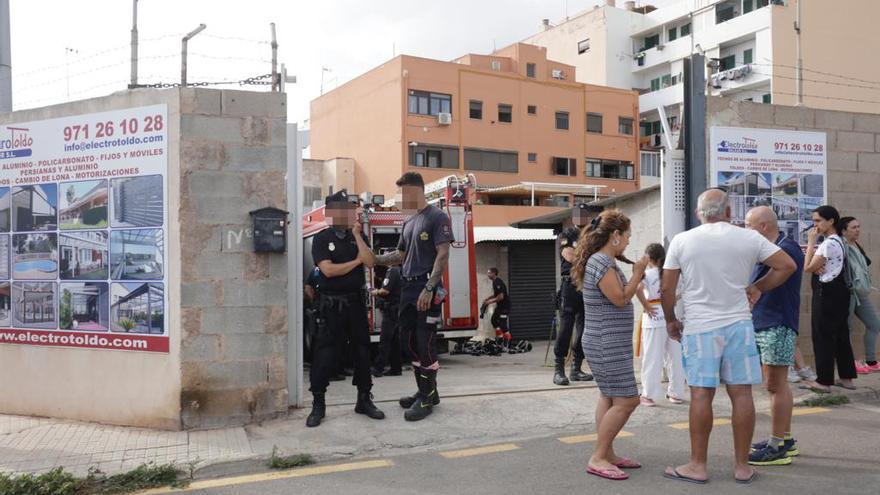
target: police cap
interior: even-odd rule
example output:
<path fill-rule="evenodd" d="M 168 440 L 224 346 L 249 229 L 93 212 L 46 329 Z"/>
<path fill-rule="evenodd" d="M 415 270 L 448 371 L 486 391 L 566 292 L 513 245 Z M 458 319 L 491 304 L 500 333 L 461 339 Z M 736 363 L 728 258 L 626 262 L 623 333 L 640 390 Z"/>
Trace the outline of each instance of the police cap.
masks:
<path fill-rule="evenodd" d="M 344 208 L 353 208 L 354 204 L 350 202 L 347 192 L 344 189 L 330 195 L 325 198 L 325 206 L 329 208 L 335 208 L 333 209 Z"/>

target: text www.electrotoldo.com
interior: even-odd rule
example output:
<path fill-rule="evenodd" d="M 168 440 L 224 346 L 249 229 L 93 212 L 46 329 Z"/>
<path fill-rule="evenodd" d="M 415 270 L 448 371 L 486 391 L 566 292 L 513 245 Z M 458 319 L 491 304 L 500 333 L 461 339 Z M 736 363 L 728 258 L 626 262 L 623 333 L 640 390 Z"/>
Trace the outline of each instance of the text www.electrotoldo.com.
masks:
<path fill-rule="evenodd" d="M 73 335 L 46 333 L 32 333 L 28 332 L 20 333 L 6 333 L 0 332 L 0 343 L 27 343 L 53 345 L 63 345 L 84 346 L 119 349 L 148 349 L 148 341 L 144 339 L 130 338 L 109 338 L 96 335 Z"/>
<path fill-rule="evenodd" d="M 64 152 L 77 151 L 85 151 L 95 149 L 102 149 L 116 147 L 128 146 L 151 143 L 160 142 L 164 141 L 164 136 L 160 135 L 155 136 L 135 137 L 130 137 L 111 139 L 106 139 L 98 141 L 94 140 L 92 141 L 73 143 L 64 145 Z"/>

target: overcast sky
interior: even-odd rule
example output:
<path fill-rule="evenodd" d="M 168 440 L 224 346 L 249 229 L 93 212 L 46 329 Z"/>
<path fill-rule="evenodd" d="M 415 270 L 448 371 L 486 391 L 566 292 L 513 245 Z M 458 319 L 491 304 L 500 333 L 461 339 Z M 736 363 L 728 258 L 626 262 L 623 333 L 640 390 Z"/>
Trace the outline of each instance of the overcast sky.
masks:
<path fill-rule="evenodd" d="M 297 76 L 298 83 L 288 87 L 290 123 L 307 120 L 309 101 L 320 94 L 322 66 L 331 70 L 324 73 L 326 91 L 386 61 L 396 52 L 450 61 L 463 53 L 487 53 L 528 36 L 537 30 L 543 17 L 555 22 L 593 7 L 605 0 L 139 0 L 140 83 L 180 82 L 180 37 L 203 22 L 208 28 L 189 43 L 188 81 L 235 81 L 270 72 L 269 22 L 276 22 L 280 62 L 287 64 L 289 74 Z M 132 2 L 128 0 L 11 0 L 13 103 L 15 110 L 104 95 L 125 88 L 129 80 L 129 48 Z"/>

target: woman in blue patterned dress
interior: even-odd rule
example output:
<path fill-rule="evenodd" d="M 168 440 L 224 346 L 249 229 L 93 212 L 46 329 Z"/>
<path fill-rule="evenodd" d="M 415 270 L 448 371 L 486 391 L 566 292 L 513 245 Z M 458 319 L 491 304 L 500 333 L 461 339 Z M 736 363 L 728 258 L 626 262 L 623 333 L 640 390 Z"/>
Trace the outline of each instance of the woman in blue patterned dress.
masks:
<path fill-rule="evenodd" d="M 623 480 L 629 477 L 622 469 L 642 467 L 637 461 L 616 455 L 613 448 L 613 440 L 623 427 L 639 403 L 639 393 L 634 376 L 632 339 L 634 320 L 632 300 L 644 275 L 648 260 L 646 256 L 634 264 L 623 255 L 631 237 L 630 220 L 616 209 L 603 212 L 582 232 L 575 255 L 576 259 L 572 269 L 572 279 L 576 286 L 582 287 L 585 311 L 584 322 L 583 349 L 591 370 L 599 387 L 600 395 L 596 411 L 596 420 L 598 439 L 587 467 L 588 473 L 611 480 Z M 633 277 L 627 282 L 615 260 L 633 264 Z"/>

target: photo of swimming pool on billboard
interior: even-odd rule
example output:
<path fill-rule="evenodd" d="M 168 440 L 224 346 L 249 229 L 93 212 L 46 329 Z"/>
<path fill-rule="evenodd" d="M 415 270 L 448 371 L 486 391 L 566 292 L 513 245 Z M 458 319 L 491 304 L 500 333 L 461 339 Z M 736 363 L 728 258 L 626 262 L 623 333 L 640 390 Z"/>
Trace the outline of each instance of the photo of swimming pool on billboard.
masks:
<path fill-rule="evenodd" d="M 32 234 L 12 234 L 12 241 L 13 246 L 12 253 L 13 278 L 27 280 L 55 280 L 58 276 L 57 233 L 34 233 Z"/>

